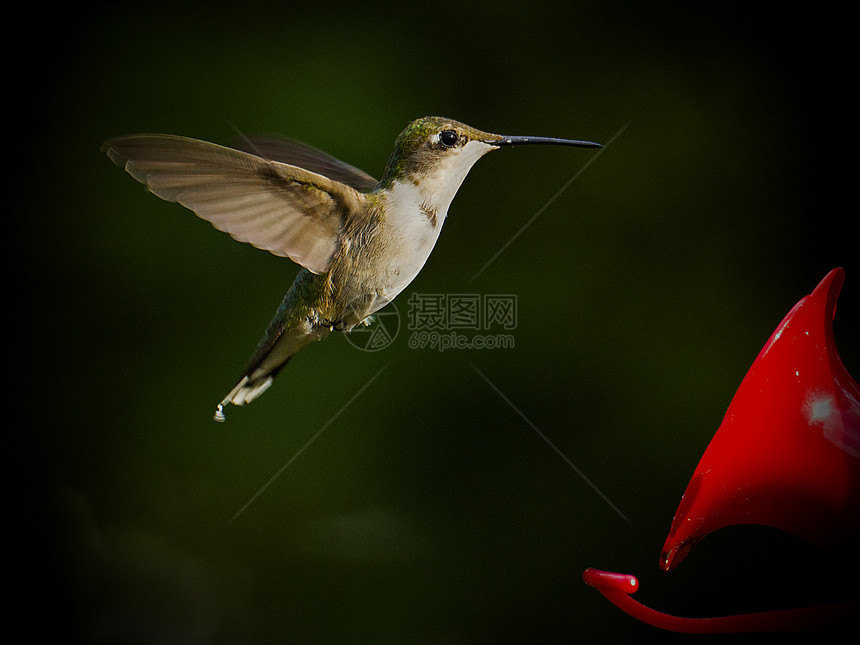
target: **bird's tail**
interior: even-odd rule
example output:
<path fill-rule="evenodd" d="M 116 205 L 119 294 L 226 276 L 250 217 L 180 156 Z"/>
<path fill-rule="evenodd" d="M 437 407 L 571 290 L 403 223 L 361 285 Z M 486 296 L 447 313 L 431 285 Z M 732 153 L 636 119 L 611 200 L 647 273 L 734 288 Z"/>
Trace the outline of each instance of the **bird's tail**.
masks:
<path fill-rule="evenodd" d="M 253 378 L 247 375 L 243 377 L 218 405 L 214 415 L 214 420 L 221 422 L 225 421 L 224 407 L 229 404 L 238 405 L 242 405 L 249 404 L 261 395 L 272 385 L 275 374 L 269 374 L 258 378 Z"/>
<path fill-rule="evenodd" d="M 265 392 L 273 383 L 274 379 L 278 374 L 289 362 L 292 356 L 290 356 L 276 368 L 266 373 L 261 374 L 259 370 L 245 375 L 217 406 L 213 419 L 223 423 L 226 419 L 224 411 L 225 406 L 231 404 L 239 406 L 249 404 Z"/>
<path fill-rule="evenodd" d="M 301 348 L 311 342 L 321 340 L 329 334 L 329 328 L 304 322 L 297 327 L 281 330 L 276 334 L 268 333 L 261 342 L 242 378 L 217 406 L 214 416 L 215 421 L 222 422 L 226 420 L 224 409 L 228 404 L 240 406 L 249 404 L 260 396 L 272 385 L 275 378 Z"/>

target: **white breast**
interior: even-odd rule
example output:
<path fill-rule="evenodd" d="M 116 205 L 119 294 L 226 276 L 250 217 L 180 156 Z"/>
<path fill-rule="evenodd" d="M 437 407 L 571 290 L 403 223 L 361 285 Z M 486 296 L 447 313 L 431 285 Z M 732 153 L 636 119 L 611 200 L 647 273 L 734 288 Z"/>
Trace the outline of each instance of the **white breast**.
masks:
<path fill-rule="evenodd" d="M 393 184 L 387 195 L 385 206 L 385 226 L 397 249 L 392 253 L 385 295 L 389 301 L 409 284 L 423 267 L 434 247 L 446 218 L 449 207 L 457 191 L 471 168 L 478 159 L 496 147 L 476 141 L 471 141 L 462 148 L 451 151 L 433 171 L 420 177 L 408 177 Z"/>
<path fill-rule="evenodd" d="M 386 289 L 386 296 L 392 298 L 409 284 L 425 264 L 437 241 L 447 214 L 447 207 L 441 210 L 424 201 L 418 186 L 408 180 L 394 185 L 388 197 L 385 212 L 385 226 L 393 247 L 391 251 L 388 283 Z"/>

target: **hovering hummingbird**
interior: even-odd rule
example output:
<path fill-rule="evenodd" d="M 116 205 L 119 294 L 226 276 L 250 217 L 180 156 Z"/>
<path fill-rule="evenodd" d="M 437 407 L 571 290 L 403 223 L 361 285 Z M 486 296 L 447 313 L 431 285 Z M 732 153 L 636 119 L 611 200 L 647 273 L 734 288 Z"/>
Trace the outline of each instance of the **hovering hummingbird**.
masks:
<path fill-rule="evenodd" d="M 102 148 L 109 158 L 161 199 L 180 203 L 235 239 L 291 259 L 302 267 L 264 333 L 238 383 L 217 406 L 214 419 L 225 421 L 224 406 L 249 404 L 271 386 L 275 377 L 304 345 L 326 338 L 331 331 L 349 331 L 359 324 L 370 324 L 373 314 L 393 300 L 418 274 L 434 247 L 453 198 L 473 164 L 483 155 L 500 147 L 523 144 L 550 144 L 592 148 L 603 146 L 587 141 L 525 136 L 504 136 L 483 132 L 456 121 L 439 117 L 426 117 L 411 122 L 399 135 L 380 181 L 346 163 L 299 142 L 276 138 L 244 138 L 235 149 L 185 137 L 157 134 L 121 136 L 107 141 Z"/>

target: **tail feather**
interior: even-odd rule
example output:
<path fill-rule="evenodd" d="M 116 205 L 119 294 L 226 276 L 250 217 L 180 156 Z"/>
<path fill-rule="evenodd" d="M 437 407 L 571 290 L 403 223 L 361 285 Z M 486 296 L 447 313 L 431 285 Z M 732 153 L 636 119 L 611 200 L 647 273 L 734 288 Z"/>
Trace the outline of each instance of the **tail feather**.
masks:
<path fill-rule="evenodd" d="M 257 348 L 242 377 L 236 385 L 217 406 L 214 416 L 215 420 L 221 422 L 226 420 L 224 409 L 228 404 L 240 406 L 249 404 L 265 392 L 272 384 L 274 379 L 302 347 L 313 341 L 323 340 L 329 333 L 329 327 L 314 324 L 305 316 L 300 318 L 298 323 L 288 327 L 277 317 L 270 326 Z"/>
<path fill-rule="evenodd" d="M 274 379 L 289 362 L 292 356 L 290 356 L 276 368 L 266 373 L 258 373 L 262 370 L 256 370 L 250 374 L 245 375 L 217 406 L 213 417 L 215 421 L 222 422 L 226 421 L 226 416 L 224 412 L 224 406 L 231 404 L 239 406 L 251 403 L 266 391 L 273 383 Z"/>
<path fill-rule="evenodd" d="M 266 391 L 272 384 L 274 379 L 274 375 L 269 375 L 262 378 L 251 381 L 250 376 L 244 376 L 239 382 L 217 406 L 214 416 L 215 421 L 225 422 L 224 406 L 230 404 L 242 406 L 250 403 Z"/>

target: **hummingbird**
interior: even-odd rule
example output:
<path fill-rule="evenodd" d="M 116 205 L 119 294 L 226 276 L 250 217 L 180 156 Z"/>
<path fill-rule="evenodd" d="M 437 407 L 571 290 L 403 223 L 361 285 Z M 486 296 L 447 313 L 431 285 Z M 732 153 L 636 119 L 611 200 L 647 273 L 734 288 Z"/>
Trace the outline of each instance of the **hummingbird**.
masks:
<path fill-rule="evenodd" d="M 359 324 L 370 325 L 374 313 L 389 304 L 420 272 L 436 243 L 453 198 L 473 165 L 484 155 L 505 145 L 544 144 L 601 149 L 602 145 L 588 141 L 544 137 L 496 135 L 447 118 L 431 116 L 414 120 L 398 135 L 380 181 L 356 168 L 300 141 L 275 137 L 245 137 L 228 147 L 191 138 L 165 134 L 140 134 L 116 137 L 104 143 L 101 151 L 159 198 L 182 205 L 230 236 L 278 256 L 290 258 L 301 267 L 235 386 L 215 408 L 215 421 L 225 421 L 224 406 L 249 404 L 265 392 L 294 355 L 307 344 L 325 339 L 332 331 L 348 332 Z"/>

